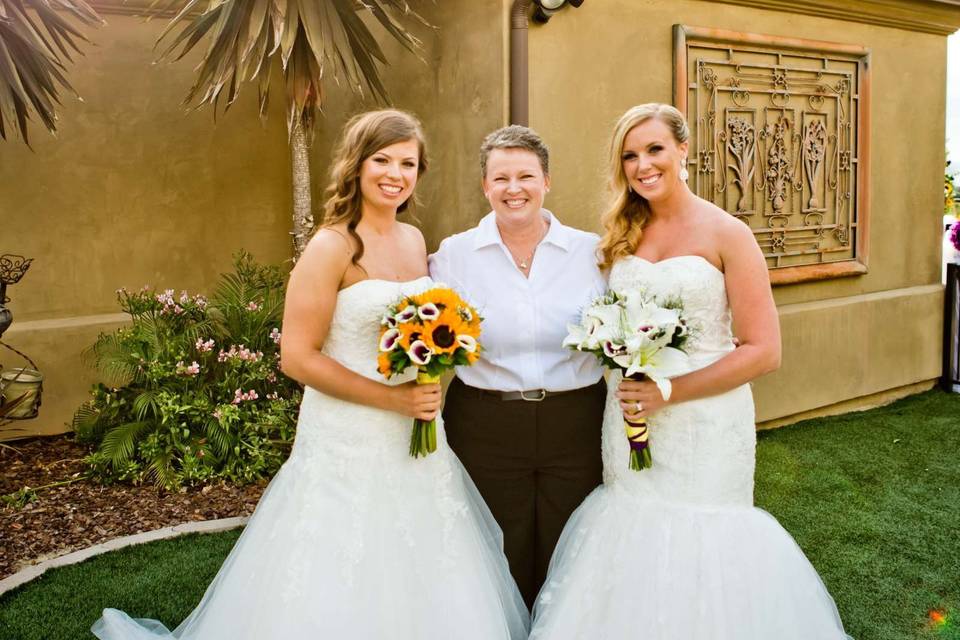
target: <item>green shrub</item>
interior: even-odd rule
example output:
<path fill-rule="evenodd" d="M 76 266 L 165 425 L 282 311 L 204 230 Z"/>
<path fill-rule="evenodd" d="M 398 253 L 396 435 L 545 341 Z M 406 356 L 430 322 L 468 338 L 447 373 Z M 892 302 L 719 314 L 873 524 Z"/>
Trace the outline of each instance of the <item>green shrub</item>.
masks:
<path fill-rule="evenodd" d="M 92 397 L 77 410 L 72 423 L 79 440 L 97 445 L 87 461 L 91 474 L 103 482 L 126 481 L 137 483 L 150 479 L 169 491 L 222 478 L 242 484 L 271 476 L 287 456 L 293 437 L 302 389 L 279 371 L 279 346 L 285 279 L 279 267 L 257 265 L 249 254 L 241 253 L 234 260 L 234 272 L 222 276 L 211 299 L 172 290 L 157 292 L 146 286 L 135 294 L 121 288 L 117 293 L 120 307 L 131 316 L 132 324 L 103 335 L 84 353 L 105 379 L 92 389 Z"/>

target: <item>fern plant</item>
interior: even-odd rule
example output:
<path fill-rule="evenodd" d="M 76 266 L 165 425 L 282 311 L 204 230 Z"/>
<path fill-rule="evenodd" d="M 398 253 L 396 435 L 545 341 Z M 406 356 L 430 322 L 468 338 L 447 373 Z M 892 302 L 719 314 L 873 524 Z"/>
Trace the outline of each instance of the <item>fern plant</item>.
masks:
<path fill-rule="evenodd" d="M 136 292 L 117 290 L 120 308 L 131 316 L 131 325 L 101 336 L 84 354 L 104 379 L 93 387 L 91 398 L 76 411 L 72 424 L 79 439 L 96 446 L 86 460 L 93 476 L 106 482 L 151 480 L 169 491 L 222 478 L 243 484 L 273 475 L 285 458 L 292 442 L 301 388 L 279 372 L 279 346 L 285 279 L 279 267 L 258 265 L 248 253 L 236 256 L 233 273 L 223 274 L 211 298 L 146 288 Z"/>

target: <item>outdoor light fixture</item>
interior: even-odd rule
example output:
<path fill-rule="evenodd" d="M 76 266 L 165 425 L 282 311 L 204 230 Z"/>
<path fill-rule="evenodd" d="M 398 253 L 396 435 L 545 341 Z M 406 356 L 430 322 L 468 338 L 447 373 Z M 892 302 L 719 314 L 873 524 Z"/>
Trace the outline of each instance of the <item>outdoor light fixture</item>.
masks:
<path fill-rule="evenodd" d="M 536 4 L 533 16 L 534 20 L 541 23 L 546 23 L 550 17 L 562 9 L 564 5 L 571 5 L 577 8 L 581 6 L 584 0 L 535 0 Z"/>

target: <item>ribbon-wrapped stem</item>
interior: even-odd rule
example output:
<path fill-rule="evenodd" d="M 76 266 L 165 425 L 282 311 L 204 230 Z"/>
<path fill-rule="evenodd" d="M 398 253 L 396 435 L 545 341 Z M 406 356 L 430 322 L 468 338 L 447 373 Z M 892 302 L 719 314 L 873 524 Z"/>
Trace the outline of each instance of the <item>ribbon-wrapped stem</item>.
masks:
<path fill-rule="evenodd" d="M 642 418 L 634 422 L 624 419 L 624 426 L 627 439 L 630 447 L 629 466 L 631 470 L 639 471 L 652 466 L 652 458 L 649 447 L 649 432 L 646 420 Z M 644 379 L 644 374 L 632 374 L 628 379 L 639 381 Z"/>
<path fill-rule="evenodd" d="M 415 419 L 411 436 L 410 447 L 410 455 L 416 458 L 421 456 L 425 456 L 435 451 L 437 447 L 436 424 L 436 418 L 429 421 L 424 421 L 419 419 Z M 417 384 L 434 384 L 439 382 L 441 376 L 431 375 L 421 370 L 419 370 L 416 380 Z"/>

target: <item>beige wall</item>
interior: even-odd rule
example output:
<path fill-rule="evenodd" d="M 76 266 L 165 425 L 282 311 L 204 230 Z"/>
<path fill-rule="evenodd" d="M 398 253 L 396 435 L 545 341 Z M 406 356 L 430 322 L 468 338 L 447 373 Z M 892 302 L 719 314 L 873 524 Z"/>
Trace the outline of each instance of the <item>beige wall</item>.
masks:
<path fill-rule="evenodd" d="M 945 37 L 872 25 L 694 0 L 603 0 L 560 12 L 545 26 L 530 29 L 531 123 L 552 145 L 554 181 L 549 203 L 562 218 L 585 228 L 598 229 L 598 215 L 606 194 L 602 169 L 612 123 L 629 107 L 642 102 L 672 102 L 672 25 L 678 24 L 858 44 L 871 49 L 872 110 L 869 273 L 859 277 L 775 287 L 784 335 L 783 369 L 755 383 L 759 420 L 770 420 L 934 378 L 940 374 L 941 289 L 939 260 L 945 90 Z"/>
<path fill-rule="evenodd" d="M 277 96 L 265 128 L 256 117 L 256 90 L 249 91 L 215 124 L 209 110 L 187 114 L 179 106 L 193 78 L 192 62 L 152 65 L 152 46 L 164 21 L 143 22 L 140 18 L 107 14 L 109 25 L 86 31 L 94 41 L 67 71 L 83 102 L 65 96 L 56 138 L 37 127 L 32 128 L 33 153 L 16 140 L 0 143 L 0 253 L 19 253 L 36 259 L 23 280 L 8 290 L 15 322 L 3 339 L 29 354 L 47 375 L 41 418 L 16 425 L 32 432 L 60 431 L 84 396 L 94 375 L 79 365 L 78 353 L 102 331 L 115 325 L 116 319 L 98 316 L 117 312 L 115 288 L 138 288 L 144 284 L 209 291 L 218 273 L 230 267 L 231 254 L 244 247 L 261 260 L 280 262 L 288 257 L 287 217 L 290 206 L 290 175 L 281 95 Z M 0 362 L 7 366 L 20 365 L 14 355 L 0 348 Z"/>

